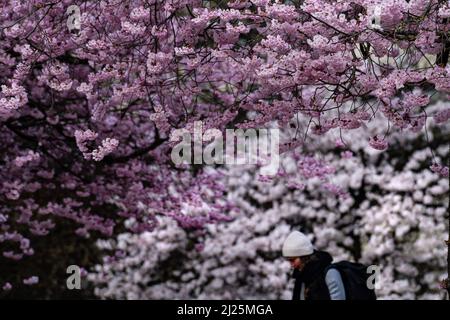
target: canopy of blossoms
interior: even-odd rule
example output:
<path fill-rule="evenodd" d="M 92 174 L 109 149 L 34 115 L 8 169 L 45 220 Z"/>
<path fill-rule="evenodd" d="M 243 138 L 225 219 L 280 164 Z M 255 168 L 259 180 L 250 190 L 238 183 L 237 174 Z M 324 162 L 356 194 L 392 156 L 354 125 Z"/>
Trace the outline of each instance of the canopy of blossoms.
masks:
<path fill-rule="evenodd" d="M 285 130 L 293 124 L 297 129 L 285 138 L 283 150 L 311 144 L 321 135 L 365 129 L 378 114 L 386 124 L 384 131 L 366 137 L 365 147 L 386 151 L 391 131 L 416 132 L 423 130 L 427 121 L 444 125 L 450 117 L 448 104 L 432 112 L 428 106 L 433 99 L 447 100 L 450 92 L 449 40 L 450 8 L 447 0 L 357 0 L 253 1 L 149 0 L 5 0 L 0 3 L 0 220 L 0 263 L 28 258 L 34 254 L 33 238 L 47 235 L 61 221 L 69 220 L 77 224 L 76 234 L 84 237 L 97 236 L 109 237 L 124 229 L 137 233 L 154 230 L 160 217 L 169 217 L 185 228 L 201 229 L 209 224 L 227 220 L 234 205 L 224 195 L 226 191 L 218 170 L 205 170 L 200 166 L 176 166 L 170 161 L 171 133 L 177 129 L 193 130 L 195 121 L 203 121 L 205 129 L 276 127 Z M 297 170 L 314 167 L 312 178 L 331 174 L 326 164 L 302 155 Z M 448 177 L 448 167 L 434 156 L 429 163 L 434 172 Z M 340 195 L 344 192 L 339 184 L 323 181 L 323 188 Z M 194 214 L 186 213 L 182 205 L 195 206 Z"/>

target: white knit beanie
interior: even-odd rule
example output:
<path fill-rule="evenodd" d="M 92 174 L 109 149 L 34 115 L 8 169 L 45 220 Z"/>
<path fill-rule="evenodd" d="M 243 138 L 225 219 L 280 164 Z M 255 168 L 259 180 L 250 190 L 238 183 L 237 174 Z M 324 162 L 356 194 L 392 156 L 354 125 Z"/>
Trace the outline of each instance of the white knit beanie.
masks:
<path fill-rule="evenodd" d="M 298 231 L 292 231 L 289 235 L 284 242 L 282 250 L 283 257 L 299 257 L 309 255 L 313 253 L 314 249 L 312 244 L 305 234 Z"/>

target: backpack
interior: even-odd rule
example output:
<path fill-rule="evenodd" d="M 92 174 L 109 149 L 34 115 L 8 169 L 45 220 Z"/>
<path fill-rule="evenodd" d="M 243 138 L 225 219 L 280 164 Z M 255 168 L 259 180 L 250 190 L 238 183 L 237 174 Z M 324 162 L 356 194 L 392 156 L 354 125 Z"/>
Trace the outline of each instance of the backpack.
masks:
<path fill-rule="evenodd" d="M 369 289 L 367 285 L 367 281 L 371 274 L 367 273 L 368 267 L 362 264 L 345 261 L 334 263 L 327 267 L 326 271 L 333 268 L 339 271 L 342 278 L 345 290 L 346 296 L 346 300 L 376 300 L 376 295 L 374 289 Z"/>

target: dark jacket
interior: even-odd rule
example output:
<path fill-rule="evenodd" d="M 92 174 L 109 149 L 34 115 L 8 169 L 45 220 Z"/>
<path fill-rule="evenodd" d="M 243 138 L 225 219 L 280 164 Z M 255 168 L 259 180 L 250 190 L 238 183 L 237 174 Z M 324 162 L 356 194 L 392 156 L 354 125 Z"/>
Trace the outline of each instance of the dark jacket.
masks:
<path fill-rule="evenodd" d="M 326 275 L 329 279 L 327 272 L 327 268 L 331 265 L 333 259 L 329 253 L 322 251 L 315 251 L 314 256 L 306 264 L 302 271 L 294 270 L 293 275 L 295 279 L 295 283 L 293 295 L 293 300 L 299 300 L 301 296 L 302 283 L 305 289 L 304 294 L 305 300 L 330 300 L 330 293 L 332 289 L 330 287 L 330 281 L 326 282 Z M 338 285 L 343 291 L 343 283 Z M 338 281 L 342 282 L 338 272 Z M 342 292 L 341 296 L 345 296 L 345 292 Z"/>

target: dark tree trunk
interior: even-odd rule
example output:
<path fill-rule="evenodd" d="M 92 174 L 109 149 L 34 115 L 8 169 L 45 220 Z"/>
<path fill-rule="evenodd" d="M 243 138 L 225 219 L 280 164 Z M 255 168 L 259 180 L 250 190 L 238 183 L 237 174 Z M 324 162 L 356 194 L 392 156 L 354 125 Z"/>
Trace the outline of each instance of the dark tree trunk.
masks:
<path fill-rule="evenodd" d="M 450 42 L 447 37 L 447 35 L 441 34 L 440 39 L 441 44 L 442 42 L 442 48 L 441 52 L 437 55 L 436 62 L 437 65 L 443 68 L 445 68 L 449 60 L 450 50 Z M 443 24 L 447 24 L 449 19 L 447 18 L 443 19 Z"/>
<path fill-rule="evenodd" d="M 448 300 L 450 300 L 450 173 L 449 176 L 449 195 L 447 212 L 448 218 L 448 228 L 449 226 L 448 234 L 447 243 L 446 241 L 447 247 L 447 275 L 446 284 Z M 447 155 L 447 164 L 450 170 L 450 142 L 449 144 L 449 152 Z"/>

